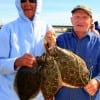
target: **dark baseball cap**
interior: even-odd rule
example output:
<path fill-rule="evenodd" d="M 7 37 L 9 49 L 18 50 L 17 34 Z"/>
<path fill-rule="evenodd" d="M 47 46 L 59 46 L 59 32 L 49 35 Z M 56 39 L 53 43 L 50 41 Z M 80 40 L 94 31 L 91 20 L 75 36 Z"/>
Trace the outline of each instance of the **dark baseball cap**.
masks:
<path fill-rule="evenodd" d="M 84 10 L 88 15 L 92 17 L 92 9 L 89 7 L 85 5 L 78 5 L 74 8 L 73 9 L 71 12 L 73 14 L 75 11 L 80 10 Z"/>

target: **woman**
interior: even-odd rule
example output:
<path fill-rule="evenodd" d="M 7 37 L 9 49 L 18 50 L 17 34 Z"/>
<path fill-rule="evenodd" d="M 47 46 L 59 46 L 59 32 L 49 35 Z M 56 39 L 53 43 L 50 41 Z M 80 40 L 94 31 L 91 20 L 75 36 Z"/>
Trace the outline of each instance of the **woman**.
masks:
<path fill-rule="evenodd" d="M 1 30 L 0 31 L 0 100 L 19 100 L 19 98 L 16 93 L 13 86 L 15 75 L 19 68 L 24 66 L 33 67 L 33 66 L 36 62 L 35 56 L 41 56 L 44 51 L 44 41 L 45 35 L 47 32 L 52 30 L 52 26 L 48 25 L 43 21 L 41 19 L 39 15 L 40 15 L 41 7 L 42 0 L 16 0 L 15 2 L 19 15 L 19 17 L 15 20 L 3 26 Z M 34 99 L 37 100 L 44 100 L 40 92 L 39 95 Z"/>

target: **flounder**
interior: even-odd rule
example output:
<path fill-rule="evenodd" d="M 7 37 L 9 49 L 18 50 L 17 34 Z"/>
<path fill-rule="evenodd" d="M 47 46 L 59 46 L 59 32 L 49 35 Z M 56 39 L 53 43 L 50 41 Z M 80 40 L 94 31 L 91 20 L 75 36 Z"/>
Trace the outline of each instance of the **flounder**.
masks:
<path fill-rule="evenodd" d="M 63 49 L 59 47 L 55 46 L 56 47 L 51 47 L 49 50 L 49 55 L 53 56 L 57 63 L 59 67 L 59 69 L 61 73 L 62 80 L 66 83 L 70 85 L 69 87 L 81 87 L 79 88 L 83 87 L 89 82 L 90 78 L 90 73 L 84 60 L 80 57 L 71 51 L 66 49 Z"/>
<path fill-rule="evenodd" d="M 25 98 L 20 100 L 28 100 L 33 97 L 33 98 L 38 94 L 39 90 L 41 90 L 45 99 L 46 100 L 53 100 L 54 98 L 54 96 L 57 92 L 62 86 L 66 86 L 72 88 L 81 88 L 85 86 L 89 82 L 90 78 L 90 73 L 88 69 L 87 68 L 85 61 L 81 58 L 69 50 L 60 48 L 61 47 L 54 46 L 50 48 L 47 48 L 45 53 L 42 56 L 36 57 L 37 61 L 37 63 L 35 67 L 34 66 L 32 71 L 32 69 L 28 70 L 30 68 L 23 68 L 19 69 L 19 70 L 16 75 L 15 80 L 15 90 L 17 90 L 17 93 L 21 99 L 23 97 Z M 34 73 L 34 74 L 31 73 L 35 72 Z M 20 84 L 22 85 L 17 85 Z M 28 72 L 28 76 L 27 74 Z M 24 84 L 24 88 L 23 86 Z M 22 71 L 23 70 L 25 71 Z M 24 93 L 25 92 L 27 93 Z"/>
<path fill-rule="evenodd" d="M 37 95 L 40 90 L 41 78 L 41 74 L 37 65 L 34 66 L 36 67 L 30 68 L 25 66 L 20 68 L 17 73 L 15 78 L 14 85 L 15 90 L 20 99 L 21 100 L 28 100 L 37 96 Z"/>

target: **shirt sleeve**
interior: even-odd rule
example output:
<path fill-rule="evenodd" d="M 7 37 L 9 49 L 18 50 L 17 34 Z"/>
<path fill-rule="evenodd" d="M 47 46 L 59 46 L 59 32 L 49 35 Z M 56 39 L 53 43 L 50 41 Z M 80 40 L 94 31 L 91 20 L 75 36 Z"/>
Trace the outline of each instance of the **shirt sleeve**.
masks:
<path fill-rule="evenodd" d="M 10 58 L 11 47 L 10 42 L 11 37 L 10 36 L 10 32 L 6 26 L 4 26 L 0 31 L 0 74 L 10 74 L 14 72 L 14 63 L 16 58 Z"/>

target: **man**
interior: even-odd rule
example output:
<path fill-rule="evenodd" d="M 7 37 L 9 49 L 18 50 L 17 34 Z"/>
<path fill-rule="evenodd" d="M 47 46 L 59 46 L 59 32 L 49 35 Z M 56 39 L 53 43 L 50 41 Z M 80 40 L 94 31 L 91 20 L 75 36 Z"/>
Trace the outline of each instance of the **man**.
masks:
<path fill-rule="evenodd" d="M 100 38 L 90 31 L 90 28 L 93 21 L 92 11 L 88 6 L 84 5 L 78 5 L 71 11 L 72 15 L 71 20 L 73 28 L 71 32 L 66 32 L 63 34 L 59 36 L 58 35 L 57 41 L 57 45 L 62 48 L 68 49 L 75 53 L 85 60 L 86 63 L 91 74 L 90 74 L 91 79 L 87 85 L 83 88 L 76 88 L 62 87 L 55 96 L 56 100 L 100 100 L 100 89 L 99 91 L 100 83 Z M 61 59 L 63 59 L 62 57 Z"/>

